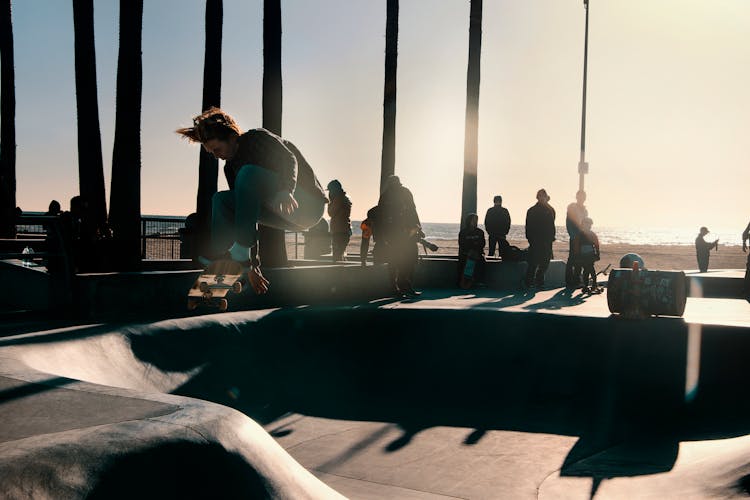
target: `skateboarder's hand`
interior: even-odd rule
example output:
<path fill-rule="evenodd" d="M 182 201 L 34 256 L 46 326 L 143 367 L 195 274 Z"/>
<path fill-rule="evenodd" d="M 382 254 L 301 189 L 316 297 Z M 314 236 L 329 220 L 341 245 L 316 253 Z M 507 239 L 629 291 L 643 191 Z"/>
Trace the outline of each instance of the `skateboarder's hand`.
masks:
<path fill-rule="evenodd" d="M 274 211 L 280 214 L 291 215 L 298 207 L 298 203 L 291 193 L 287 191 L 280 191 L 276 193 L 271 205 Z"/>
<path fill-rule="evenodd" d="M 261 270 L 257 267 L 252 267 L 248 272 L 248 278 L 251 285 L 255 293 L 259 295 L 265 294 L 268 290 L 270 282 L 263 276 Z"/>

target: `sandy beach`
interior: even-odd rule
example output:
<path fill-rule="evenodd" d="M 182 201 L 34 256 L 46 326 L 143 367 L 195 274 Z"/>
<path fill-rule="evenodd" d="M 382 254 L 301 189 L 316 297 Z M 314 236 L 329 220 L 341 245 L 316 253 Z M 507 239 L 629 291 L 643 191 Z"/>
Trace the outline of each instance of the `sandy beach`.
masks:
<path fill-rule="evenodd" d="M 640 245 L 613 244 L 601 246 L 601 259 L 597 264 L 597 269 L 601 269 L 610 264 L 614 267 L 618 267 L 620 258 L 627 253 L 637 253 L 643 258 L 647 268 L 654 270 L 682 270 L 686 271 L 697 270 L 697 265 L 695 249 L 692 245 Z M 719 246 L 718 251 L 711 251 L 709 269 L 745 269 L 746 265 L 747 254 L 743 253 L 740 246 Z M 457 254 L 458 247 L 457 240 L 431 240 L 440 247 L 437 252 L 429 254 Z M 568 243 L 557 241 L 553 245 L 554 258 L 567 261 L 568 253 Z M 353 236 L 347 249 L 348 255 L 359 255 L 360 237 Z M 528 248 L 528 243 L 524 240 L 510 240 L 510 244 L 523 248 Z M 289 255 L 293 257 L 293 245 Z M 300 258 L 304 248 L 300 247 Z M 420 246 L 420 253 L 424 252 Z"/>

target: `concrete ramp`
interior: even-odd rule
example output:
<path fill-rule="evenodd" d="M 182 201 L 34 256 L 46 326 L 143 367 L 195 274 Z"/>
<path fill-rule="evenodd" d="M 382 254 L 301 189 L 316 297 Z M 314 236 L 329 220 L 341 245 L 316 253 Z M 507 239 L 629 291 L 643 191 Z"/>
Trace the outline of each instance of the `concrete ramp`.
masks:
<path fill-rule="evenodd" d="M 750 470 L 750 402 L 743 396 L 750 379 L 747 302 L 690 298 L 685 317 L 626 321 L 608 315 L 605 297 L 568 296 L 559 291 L 458 293 L 442 289 L 409 301 L 383 299 L 351 306 L 301 306 L 181 318 L 145 323 L 80 325 L 0 339 L 0 390 L 4 396 L 0 416 L 14 424 L 0 436 L 0 481 L 19 491 L 32 485 L 42 494 L 59 490 L 72 496 L 109 495 L 121 487 L 146 489 L 152 481 L 173 485 L 185 477 L 193 492 L 206 486 L 200 463 L 232 490 L 290 498 L 329 498 L 336 495 L 324 482 L 352 498 L 542 498 L 722 497 L 747 495 Z M 125 477 L 142 477 L 144 482 L 121 485 Z"/>

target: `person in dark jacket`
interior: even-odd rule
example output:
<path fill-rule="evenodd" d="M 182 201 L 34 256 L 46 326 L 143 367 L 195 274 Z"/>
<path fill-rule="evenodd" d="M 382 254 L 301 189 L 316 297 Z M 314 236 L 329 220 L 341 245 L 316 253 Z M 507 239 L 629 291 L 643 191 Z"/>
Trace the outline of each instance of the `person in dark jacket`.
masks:
<path fill-rule="evenodd" d="M 593 264 L 600 259 L 600 245 L 596 233 L 591 230 L 593 223 L 592 219 L 585 217 L 579 226 L 579 230 L 576 234 L 573 240 L 573 247 L 570 258 L 573 262 L 575 267 L 574 271 L 576 276 L 580 275 L 582 269 L 582 293 L 601 293 L 602 290 L 598 287 L 597 279 L 597 275 Z"/>
<path fill-rule="evenodd" d="M 566 228 L 569 238 L 569 256 L 566 265 L 566 284 L 568 288 L 576 288 L 581 280 L 580 267 L 575 266 L 573 243 L 574 239 L 582 231 L 582 221 L 589 215 L 586 206 L 585 208 L 586 195 L 585 191 L 579 190 L 576 194 L 576 202 L 569 204 L 566 213 Z"/>
<path fill-rule="evenodd" d="M 379 244 L 382 244 L 395 296 L 414 296 L 419 294 L 413 289 L 413 278 L 418 256 L 417 241 L 424 237 L 412 194 L 409 189 L 403 186 L 397 176 L 393 175 L 386 179 L 377 207 L 377 218 L 376 222 Z"/>
<path fill-rule="evenodd" d="M 470 258 L 475 259 L 477 267 L 475 271 L 473 281 L 475 282 L 480 281 L 481 272 L 484 261 L 485 234 L 483 230 L 478 227 L 478 215 L 473 213 L 466 216 L 463 228 L 459 233 L 458 241 L 459 245 L 458 268 L 458 282 L 460 282 L 467 260 Z"/>
<path fill-rule="evenodd" d="M 494 256 L 496 247 L 498 248 L 498 252 L 502 257 L 503 249 L 507 247 L 507 235 L 510 229 L 511 223 L 511 218 L 507 209 L 502 206 L 502 196 L 498 195 L 493 198 L 494 206 L 488 209 L 486 213 L 484 224 L 489 240 L 488 256 Z"/>
<path fill-rule="evenodd" d="M 345 260 L 345 253 L 351 237 L 352 232 L 350 219 L 352 203 L 338 180 L 332 180 L 328 185 L 329 197 L 328 214 L 330 218 L 330 229 L 331 235 L 332 257 L 334 262 Z"/>
<path fill-rule="evenodd" d="M 699 271 L 703 273 L 707 272 L 709 264 L 710 250 L 718 248 L 718 239 L 710 243 L 705 241 L 705 237 L 710 231 L 705 227 L 701 227 L 695 241 L 696 253 L 698 263 Z"/>
<path fill-rule="evenodd" d="M 233 118 L 219 108 L 211 108 L 194 118 L 192 127 L 177 129 L 177 133 L 191 142 L 198 142 L 216 158 L 225 160 L 224 170 L 230 190 L 215 193 L 212 202 L 212 259 L 227 256 L 248 266 L 248 280 L 256 293 L 266 293 L 269 283 L 261 273 L 257 249 L 258 224 L 285 230 L 304 231 L 317 223 L 323 215 L 326 199 L 325 194 L 310 165 L 293 144 L 263 128 L 253 129 L 243 133 Z"/>
<path fill-rule="evenodd" d="M 525 281 L 527 287 L 535 286 L 542 287 L 544 283 L 544 276 L 552 256 L 552 244 L 555 239 L 555 209 L 549 205 L 550 198 L 545 189 L 540 189 L 536 195 L 537 203 L 527 210 L 525 233 L 529 243 L 528 266 Z"/>

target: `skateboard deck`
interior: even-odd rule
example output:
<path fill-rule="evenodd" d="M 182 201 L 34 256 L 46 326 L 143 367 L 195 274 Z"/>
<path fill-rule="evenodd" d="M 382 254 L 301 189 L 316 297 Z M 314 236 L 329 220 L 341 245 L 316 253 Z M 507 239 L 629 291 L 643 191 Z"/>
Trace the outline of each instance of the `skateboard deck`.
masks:
<path fill-rule="evenodd" d="M 232 260 L 218 260 L 209 264 L 203 273 L 198 277 L 188 293 L 188 309 L 193 310 L 202 305 L 217 308 L 222 312 L 227 310 L 228 306 L 227 296 L 229 292 L 237 294 L 241 293 L 243 288 L 242 279 L 244 274 L 244 270 L 241 264 Z"/>

